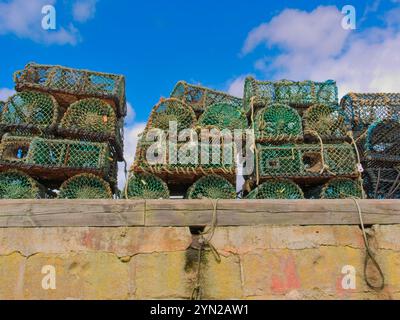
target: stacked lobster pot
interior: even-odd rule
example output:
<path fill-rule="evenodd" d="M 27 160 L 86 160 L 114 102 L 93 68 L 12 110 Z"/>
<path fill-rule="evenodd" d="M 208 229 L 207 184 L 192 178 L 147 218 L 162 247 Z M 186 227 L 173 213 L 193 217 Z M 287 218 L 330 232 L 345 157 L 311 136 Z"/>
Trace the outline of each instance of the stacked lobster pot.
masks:
<path fill-rule="evenodd" d="M 341 99 L 341 106 L 350 119 L 356 142 L 358 147 L 364 170 L 363 175 L 365 190 L 369 198 L 380 199 L 400 199 L 400 93 L 349 93 Z"/>
<path fill-rule="evenodd" d="M 136 149 L 135 160 L 125 190 L 125 197 L 130 198 L 163 198 L 171 196 L 184 197 L 191 199 L 198 198 L 223 199 L 236 198 L 236 179 L 237 173 L 236 156 L 237 150 L 234 138 L 224 135 L 236 129 L 246 129 L 248 125 L 241 99 L 214 90 L 180 81 L 176 85 L 170 97 L 166 99 L 162 98 L 153 108 L 145 129 L 141 136 Z"/>
<path fill-rule="evenodd" d="M 246 188 L 249 192 L 247 198 L 269 199 L 334 198 L 362 197 L 362 188 L 359 177 L 360 175 L 356 151 L 352 143 L 349 125 L 346 115 L 338 106 L 337 89 L 336 83 L 331 80 L 324 82 L 314 82 L 310 81 L 296 82 L 284 80 L 280 81 L 258 81 L 250 77 L 245 80 L 244 97 L 244 106 L 251 120 L 255 138 L 255 172 L 247 178 Z"/>
<path fill-rule="evenodd" d="M 117 184 L 117 162 L 123 160 L 123 119 L 126 114 L 125 91 L 125 81 L 123 76 L 62 67 L 29 63 L 23 70 L 17 71 L 14 75 L 15 86 L 17 93 L 9 98 L 2 108 L 0 115 L 1 128 L 5 133 L 2 137 L 0 147 L 0 198 L 30 198 L 55 197 L 71 199 L 78 198 L 88 199 L 101 198 L 111 198 L 118 193 Z"/>

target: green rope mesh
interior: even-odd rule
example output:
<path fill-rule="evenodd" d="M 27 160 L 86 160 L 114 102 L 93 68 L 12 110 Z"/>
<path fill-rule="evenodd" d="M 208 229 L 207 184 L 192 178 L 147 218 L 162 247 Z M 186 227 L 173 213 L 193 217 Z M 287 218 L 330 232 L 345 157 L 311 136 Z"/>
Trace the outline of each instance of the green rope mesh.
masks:
<path fill-rule="evenodd" d="M 255 189 L 248 194 L 247 199 L 303 199 L 304 195 L 300 187 L 295 183 L 289 180 L 281 179 L 276 179 L 274 180 L 270 180 L 265 182 L 260 185 Z"/>
<path fill-rule="evenodd" d="M 154 107 L 152 111 L 146 128 L 149 129 L 154 128 L 164 130 L 169 130 L 169 123 L 172 121 L 176 122 L 178 132 L 184 129 L 192 128 L 195 124 L 197 120 L 194 111 L 187 105 L 179 100 L 172 98 L 168 99 L 163 99 Z"/>
<path fill-rule="evenodd" d="M 304 121 L 304 130 L 311 130 L 316 131 L 321 138 L 324 139 L 334 140 L 339 139 L 344 139 L 349 129 L 345 113 L 340 109 L 339 109 L 337 105 L 313 105 L 305 112 L 303 117 Z"/>
<path fill-rule="evenodd" d="M 25 91 L 16 94 L 9 98 L 3 108 L 1 119 L 1 123 L 6 126 L 33 127 L 33 128 L 46 129 L 56 125 L 59 110 L 58 109 L 58 105 L 56 101 L 51 95 L 39 92 Z"/>
<path fill-rule="evenodd" d="M 280 104 L 272 104 L 258 112 L 255 121 L 255 138 L 259 141 L 269 141 L 296 140 L 302 138 L 302 122 L 301 118 L 296 110 L 286 105 Z"/>
<path fill-rule="evenodd" d="M 169 191 L 168 187 L 164 181 L 152 174 L 143 173 L 141 174 L 134 174 L 128 178 L 128 184 L 126 188 L 126 194 L 125 196 L 129 199 L 169 199 Z"/>
<path fill-rule="evenodd" d="M 26 158 L 26 164 L 37 165 L 47 167 L 53 167 L 51 166 L 70 168 L 93 169 L 104 170 L 108 171 L 111 159 L 108 146 L 106 143 L 97 143 L 69 140 L 53 140 L 38 138 L 34 138 L 30 145 L 28 154 Z"/>
<path fill-rule="evenodd" d="M 135 160 L 132 166 L 132 171 L 136 172 L 140 169 L 156 173 L 193 174 L 194 171 L 201 173 L 236 174 L 236 160 L 235 162 L 236 147 L 234 142 L 226 143 L 221 139 L 219 144 L 204 143 L 200 141 L 196 144 L 192 145 L 188 141 L 187 143 L 169 144 L 164 145 L 160 150 L 153 150 L 159 162 L 151 163 L 147 157 L 153 142 L 146 142 L 143 135 L 136 147 Z"/>
<path fill-rule="evenodd" d="M 229 181 L 222 177 L 217 175 L 209 175 L 201 178 L 194 183 L 189 189 L 186 197 L 189 199 L 201 199 L 205 198 L 214 199 L 236 199 L 236 192 L 233 186 Z"/>
<path fill-rule="evenodd" d="M 17 136 L 6 133 L 2 138 L 0 146 L 0 163 L 21 163 L 25 162 L 27 157 L 30 145 L 33 138 L 29 136 Z"/>
<path fill-rule="evenodd" d="M 71 178 L 66 181 L 61 185 L 60 190 L 58 197 L 62 199 L 112 199 L 112 193 L 109 184 L 105 181 L 97 176 L 90 174 L 80 174 Z"/>
<path fill-rule="evenodd" d="M 328 105 L 337 103 L 338 95 L 336 82 L 331 80 L 320 82 L 307 81 L 297 82 L 287 80 L 275 81 L 258 81 L 251 77 L 245 79 L 244 92 L 244 106 L 246 111 L 250 111 L 251 107 L 251 103 L 253 100 L 254 106 L 266 106 L 275 102 L 287 104 L 294 106 L 308 107 L 314 104 L 324 104 Z"/>
<path fill-rule="evenodd" d="M 43 194 L 40 190 L 39 186 L 36 181 L 24 173 L 16 170 L 8 170 L 0 173 L 0 199 L 36 199 L 41 198 Z"/>
<path fill-rule="evenodd" d="M 365 146 L 366 152 L 366 158 L 369 160 L 375 160 L 392 161 L 400 164 L 400 122 L 392 120 L 379 120 L 370 125 L 368 129 Z"/>
<path fill-rule="evenodd" d="M 5 103 L 6 102 L 0 101 L 0 129 L 2 125 L 2 113 Z"/>
<path fill-rule="evenodd" d="M 378 120 L 391 120 L 400 121 L 400 93 L 350 93 L 343 97 L 340 104 L 350 121 L 352 126 L 353 131 L 355 131 L 355 137 L 358 133 L 362 133 L 367 129 L 369 125 Z"/>
<path fill-rule="evenodd" d="M 89 133 L 97 133 L 111 135 L 115 135 L 116 125 L 116 116 L 112 107 L 107 103 L 102 100 L 95 98 L 86 99 L 80 100 L 74 103 L 68 108 L 61 121 L 60 128 L 81 131 L 82 135 L 86 132 Z"/>
<path fill-rule="evenodd" d="M 242 108 L 242 99 L 229 95 L 223 92 L 217 91 L 204 87 L 196 85 L 189 84 L 183 81 L 179 81 L 175 86 L 171 94 L 171 97 L 176 98 L 182 101 L 191 106 L 194 111 L 199 112 L 203 112 L 210 106 L 216 104 L 229 104 L 238 108 Z"/>
<path fill-rule="evenodd" d="M 320 196 L 321 199 L 335 199 L 356 198 L 362 198 L 362 188 L 359 182 L 355 180 L 344 178 L 334 178 L 326 184 L 322 189 Z"/>
<path fill-rule="evenodd" d="M 324 161 L 326 166 L 325 171 L 321 152 L 321 146 L 318 144 L 288 144 L 276 146 L 275 145 L 261 144 L 257 145 L 258 157 L 259 174 L 261 178 L 284 177 L 308 177 L 331 176 L 338 176 L 342 175 L 349 176 L 357 176 L 356 157 L 353 147 L 346 142 L 341 144 L 324 144 Z"/>
<path fill-rule="evenodd" d="M 242 109 L 238 108 L 233 105 L 226 103 L 219 103 L 208 107 L 204 113 L 200 117 L 198 122 L 198 126 L 205 127 L 214 127 L 220 130 L 227 129 L 233 130 L 238 129 L 244 129 L 248 127 L 247 119 L 245 114 Z"/>
<path fill-rule="evenodd" d="M 369 198 L 374 199 L 400 199 L 400 167 L 398 168 L 370 168 L 366 169 L 363 176 L 364 184 L 364 188 Z"/>
<path fill-rule="evenodd" d="M 34 63 L 30 63 L 22 70 L 15 72 L 14 77 L 17 91 L 28 89 L 45 91 L 50 93 L 54 93 L 57 98 L 69 104 L 83 96 L 104 99 L 110 102 L 117 111 L 119 116 L 126 116 L 125 89 L 125 78 L 120 75 L 110 74 L 91 71 L 74 69 L 60 66 L 48 65 L 42 65 Z"/>

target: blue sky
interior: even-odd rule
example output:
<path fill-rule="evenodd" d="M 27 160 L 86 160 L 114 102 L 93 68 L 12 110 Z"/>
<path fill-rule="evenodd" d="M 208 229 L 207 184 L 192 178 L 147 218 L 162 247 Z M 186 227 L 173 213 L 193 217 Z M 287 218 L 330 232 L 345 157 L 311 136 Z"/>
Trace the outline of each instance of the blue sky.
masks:
<path fill-rule="evenodd" d="M 127 162 L 133 161 L 134 142 L 153 106 L 161 96 L 168 96 L 177 80 L 184 80 L 227 91 L 240 96 L 244 77 L 251 74 L 264 79 L 288 78 L 294 80 L 318 80 L 337 79 L 341 95 L 349 91 L 400 91 L 400 0 L 337 1 L 289 0 L 284 1 L 174 0 L 133 1 L 89 0 L 74 1 L 60 0 L 0 0 L 0 100 L 13 92 L 12 73 L 30 61 L 47 64 L 57 64 L 106 72 L 125 74 L 127 82 L 127 98 L 132 108 L 126 124 Z M 57 28 L 54 32 L 41 30 L 41 9 L 46 3 L 56 7 Z M 341 26 L 342 15 L 341 10 L 344 5 L 355 6 L 357 22 L 355 30 L 344 30 Z"/>

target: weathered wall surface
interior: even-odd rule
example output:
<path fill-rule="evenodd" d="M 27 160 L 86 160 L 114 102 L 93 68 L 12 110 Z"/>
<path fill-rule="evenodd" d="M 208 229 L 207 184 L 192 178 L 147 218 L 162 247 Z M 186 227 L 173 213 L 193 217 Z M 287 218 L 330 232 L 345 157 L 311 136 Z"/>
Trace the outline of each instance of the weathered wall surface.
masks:
<path fill-rule="evenodd" d="M 197 251 L 190 248 L 193 239 L 188 228 L 63 228 L 0 228 L 0 299 L 189 299 L 196 279 L 197 263 Z M 364 246 L 361 230 L 356 226 L 294 226 L 222 227 L 217 229 L 212 242 L 221 255 L 221 263 L 216 262 L 211 252 L 206 252 L 202 260 L 202 278 L 203 298 L 220 299 L 400 299 L 400 225 L 383 226 L 375 226 L 370 230 L 371 242 L 386 278 L 386 285 L 383 291 L 377 292 L 369 289 L 363 280 Z M 342 285 L 342 268 L 348 264 L 356 269 L 356 288 L 345 290 Z M 42 268 L 47 265 L 55 266 L 56 276 L 56 289 L 43 289 L 42 280 L 47 275 L 42 273 Z"/>

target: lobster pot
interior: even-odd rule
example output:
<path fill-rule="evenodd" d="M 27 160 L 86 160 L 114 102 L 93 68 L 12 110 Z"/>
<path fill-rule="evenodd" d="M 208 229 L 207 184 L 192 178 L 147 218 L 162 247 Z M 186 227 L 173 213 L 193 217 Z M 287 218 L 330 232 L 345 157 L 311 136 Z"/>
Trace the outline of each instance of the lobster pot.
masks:
<path fill-rule="evenodd" d="M 365 156 L 367 160 L 389 162 L 400 164 L 400 122 L 392 120 L 381 120 L 375 122 L 369 126 L 366 138 L 365 149 Z"/>
<path fill-rule="evenodd" d="M 178 99 L 191 106 L 194 111 L 198 114 L 200 114 L 207 110 L 208 107 L 215 104 L 228 104 L 240 109 L 242 108 L 242 99 L 235 97 L 223 92 L 217 91 L 204 87 L 196 85 L 189 84 L 183 81 L 179 81 L 175 86 L 170 96 Z"/>
<path fill-rule="evenodd" d="M 257 147 L 258 157 L 257 155 L 259 177 L 262 179 L 268 179 L 276 177 L 285 177 L 295 179 L 297 178 L 306 180 L 312 180 L 312 178 L 325 178 L 335 176 L 358 177 L 356 157 L 353 147 L 347 143 L 341 144 L 324 144 L 323 149 L 323 159 L 322 157 L 321 146 L 318 144 L 287 144 L 278 146 L 265 144 L 258 144 Z"/>
<path fill-rule="evenodd" d="M 356 137 L 357 137 L 365 132 L 371 124 L 378 120 L 392 120 L 399 121 L 400 117 L 400 93 L 349 93 L 341 99 L 341 107 L 344 111 L 349 119 Z"/>
<path fill-rule="evenodd" d="M 260 185 L 255 189 L 248 194 L 246 198 L 249 199 L 304 199 L 304 195 L 302 190 L 297 184 L 292 181 L 285 179 L 272 179 L 268 180 Z"/>
<path fill-rule="evenodd" d="M 222 177 L 217 175 L 208 175 L 203 177 L 198 180 L 191 186 L 187 192 L 186 199 L 202 199 L 206 198 L 211 199 L 236 199 L 236 192 L 234 187 L 229 181 Z"/>
<path fill-rule="evenodd" d="M 248 123 L 246 115 L 242 109 L 238 108 L 231 104 L 227 103 L 218 103 L 208 107 L 204 113 L 200 117 L 198 121 L 198 126 L 205 128 L 215 128 L 221 130 L 228 129 L 232 131 L 232 135 L 235 129 L 239 129 L 243 130 L 248 127 Z"/>
<path fill-rule="evenodd" d="M 339 108 L 338 104 L 326 105 L 319 105 L 314 105 L 308 108 L 303 115 L 304 129 L 305 132 L 314 132 L 314 138 L 316 134 L 324 141 L 342 141 L 346 139 L 348 131 L 350 130 L 350 124 L 346 115 L 343 110 Z"/>
<path fill-rule="evenodd" d="M 364 183 L 364 187 L 369 199 L 400 199 L 400 167 L 397 168 L 372 168 L 366 169 L 363 175 Z"/>
<path fill-rule="evenodd" d="M 263 142 L 271 142 L 294 141 L 303 139 L 302 119 L 296 110 L 284 104 L 272 104 L 267 107 L 262 109 L 257 113 L 254 125 L 256 141 Z"/>
<path fill-rule="evenodd" d="M 146 127 L 146 131 L 153 129 L 157 129 L 162 130 L 166 133 L 170 128 L 170 122 L 174 122 L 176 126 L 178 133 L 183 130 L 192 128 L 196 125 L 197 121 L 196 115 L 190 106 L 179 100 L 174 98 L 167 99 L 161 99 L 157 105 L 153 108 L 151 113 Z"/>
<path fill-rule="evenodd" d="M 132 171 L 137 172 L 151 172 L 164 180 L 168 185 L 173 184 L 191 184 L 199 177 L 210 174 L 218 174 L 223 176 L 233 183 L 236 181 L 236 145 L 232 142 L 226 144 L 223 140 L 219 143 L 207 143 L 199 141 L 180 143 L 159 143 L 145 142 L 144 137 L 139 142 L 136 149 L 135 161 L 132 167 Z"/>
<path fill-rule="evenodd" d="M 114 159 L 110 156 L 109 146 L 105 143 L 98 143 L 82 142 L 70 140 L 64 140 L 48 139 L 36 137 L 15 136 L 5 135 L 2 140 L 0 151 L 0 169 L 17 168 L 41 179 L 62 181 L 76 174 L 84 172 L 92 173 L 104 177 L 109 178 L 110 172 L 110 165 Z"/>
<path fill-rule="evenodd" d="M 170 195 L 168 187 L 166 183 L 158 177 L 152 174 L 146 173 L 138 173 L 136 174 L 132 174 L 128 179 L 127 185 L 125 187 L 125 197 L 128 199 L 169 199 Z"/>
<path fill-rule="evenodd" d="M 67 180 L 61 185 L 59 194 L 57 198 L 64 199 L 112 199 L 112 192 L 108 183 L 96 175 L 84 173 L 74 176 Z"/>
<path fill-rule="evenodd" d="M 42 65 L 34 63 L 30 63 L 23 69 L 14 73 L 14 80 L 17 91 L 28 90 L 43 91 L 53 94 L 61 106 L 66 107 L 80 99 L 90 97 L 102 99 L 109 103 L 114 109 L 119 117 L 125 116 L 127 112 L 125 97 L 125 78 L 120 75 L 110 74 L 91 71 L 74 69 L 60 66 L 48 65 Z"/>
<path fill-rule="evenodd" d="M 336 82 L 332 80 L 321 82 L 306 81 L 298 82 L 285 80 L 277 81 L 258 81 L 251 77 L 247 77 L 245 80 L 244 89 L 244 107 L 246 112 L 250 112 L 252 107 L 251 105 L 253 102 L 253 108 L 265 107 L 272 103 L 280 103 L 287 104 L 293 107 L 299 108 L 301 112 L 306 108 L 312 105 L 317 104 L 329 105 L 337 103 L 338 99 L 338 92 Z"/>
<path fill-rule="evenodd" d="M 122 118 L 118 120 L 114 110 L 109 104 L 98 98 L 90 98 L 80 100 L 69 106 L 62 119 L 58 129 L 59 134 L 68 138 L 76 138 L 83 140 L 102 142 L 110 142 L 110 145 L 115 149 L 120 161 L 123 157 L 123 144 L 122 140 L 123 120 Z"/>
<path fill-rule="evenodd" d="M 15 129 L 20 130 L 38 132 L 47 131 L 51 131 L 56 128 L 58 119 L 59 111 L 58 103 L 56 101 L 53 96 L 45 93 L 29 91 L 24 91 L 11 96 L 4 105 L 1 112 L 1 118 L 0 116 L 1 125 L 7 130 Z"/>
<path fill-rule="evenodd" d="M 44 198 L 45 196 L 44 188 L 28 175 L 20 171 L 16 170 L 7 170 L 0 173 L 0 199 L 35 199 Z"/>
<path fill-rule="evenodd" d="M 361 199 L 363 194 L 363 190 L 359 180 L 355 179 L 341 178 L 333 178 L 323 186 L 320 195 L 320 199 L 339 199 L 356 198 Z"/>
<path fill-rule="evenodd" d="M 2 113 L 5 103 L 6 102 L 0 101 L 0 127 L 1 129 L 2 117 Z"/>

